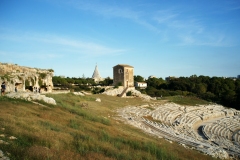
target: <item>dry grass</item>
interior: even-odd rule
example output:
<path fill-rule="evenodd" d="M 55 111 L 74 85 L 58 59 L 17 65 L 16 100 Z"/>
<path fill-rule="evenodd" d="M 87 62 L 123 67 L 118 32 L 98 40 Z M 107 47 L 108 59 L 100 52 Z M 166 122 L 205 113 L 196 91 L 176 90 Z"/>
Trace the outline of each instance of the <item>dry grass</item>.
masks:
<path fill-rule="evenodd" d="M 1 149 L 4 153 L 9 152 L 11 159 L 54 159 L 90 159 L 88 160 L 97 159 L 140 159 L 191 159 L 213 159 L 196 151 L 186 149 L 175 143 L 171 144 L 163 139 L 158 139 L 148 135 L 139 130 L 114 119 L 116 108 L 123 107 L 129 105 L 137 105 L 148 104 L 140 99 L 136 98 L 122 98 L 103 95 L 77 96 L 71 94 L 53 95 L 47 95 L 57 100 L 57 106 L 52 106 L 44 107 L 24 101 L 20 100 L 9 99 L 5 97 L 0 97 L 0 128 L 5 128 L 5 130 L 0 130 L 0 134 L 6 135 L 6 138 L 0 138 L 11 143 L 8 145 L 0 144 Z M 16 140 L 9 140 L 8 136 L 16 136 Z M 101 98 L 102 102 L 95 102 L 96 97 Z M 82 103 L 88 104 L 88 107 L 82 108 Z"/>

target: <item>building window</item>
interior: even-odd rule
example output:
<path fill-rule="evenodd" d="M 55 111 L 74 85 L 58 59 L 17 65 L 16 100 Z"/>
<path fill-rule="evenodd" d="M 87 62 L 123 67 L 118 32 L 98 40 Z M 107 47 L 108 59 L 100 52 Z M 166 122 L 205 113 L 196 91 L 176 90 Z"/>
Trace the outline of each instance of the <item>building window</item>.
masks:
<path fill-rule="evenodd" d="M 118 73 L 120 74 L 123 73 L 122 69 L 118 69 Z"/>

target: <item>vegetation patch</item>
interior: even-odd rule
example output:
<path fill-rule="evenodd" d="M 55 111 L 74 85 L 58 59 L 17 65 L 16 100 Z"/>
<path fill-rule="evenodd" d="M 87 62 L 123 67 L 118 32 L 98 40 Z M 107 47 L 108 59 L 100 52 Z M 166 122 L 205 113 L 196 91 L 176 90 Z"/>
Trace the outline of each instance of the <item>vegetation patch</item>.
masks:
<path fill-rule="evenodd" d="M 132 92 L 130 91 L 129 90 L 126 94 L 126 96 L 132 96 Z"/>
<path fill-rule="evenodd" d="M 59 160 L 72 159 L 129 159 L 140 160 L 147 159 L 151 160 L 164 159 L 194 159 L 207 160 L 212 158 L 192 150 L 187 150 L 183 147 L 174 143 L 171 144 L 162 139 L 157 139 L 146 134 L 137 129 L 125 124 L 120 123 L 113 118 L 115 114 L 114 110 L 129 105 L 134 105 L 138 106 L 147 103 L 137 98 L 127 100 L 123 98 L 106 96 L 106 95 L 78 96 L 71 94 L 46 95 L 55 99 L 58 104 L 52 108 L 45 107 L 28 102 L 16 99 L 9 99 L 4 96 L 0 97 L 0 106 L 1 110 L 0 115 L 0 133 L 7 136 L 4 138 L 0 137 L 1 140 L 8 141 L 10 145 L 0 144 L 1 151 L 10 153 L 9 159 L 34 159 L 38 160 L 45 159 Z M 82 103 L 88 103 L 88 107 L 84 109 L 79 105 Z M 10 135 L 18 138 L 14 140 L 9 140 Z M 96 97 L 101 98 L 101 103 L 95 101 Z M 2 131 L 1 128 L 6 128 Z"/>
<path fill-rule="evenodd" d="M 210 104 L 210 102 L 208 102 L 199 98 L 192 96 L 172 96 L 168 97 L 165 97 L 161 99 L 164 100 L 168 100 L 170 102 L 176 103 L 182 105 L 191 105 L 189 106 L 201 105 Z"/>
<path fill-rule="evenodd" d="M 40 125 L 44 127 L 45 129 L 59 132 L 60 130 L 60 128 L 56 125 L 51 124 L 50 122 L 44 121 L 40 121 Z"/>
<path fill-rule="evenodd" d="M 152 121 L 153 121 L 153 117 L 151 116 L 143 116 L 144 118 L 149 120 Z"/>
<path fill-rule="evenodd" d="M 150 110 L 156 110 L 154 108 L 150 107 L 144 107 Z"/>
<path fill-rule="evenodd" d="M 156 120 L 152 118 L 154 117 L 150 116 L 143 116 L 143 118 L 147 119 L 154 122 L 161 123 L 163 123 L 159 120 Z"/>

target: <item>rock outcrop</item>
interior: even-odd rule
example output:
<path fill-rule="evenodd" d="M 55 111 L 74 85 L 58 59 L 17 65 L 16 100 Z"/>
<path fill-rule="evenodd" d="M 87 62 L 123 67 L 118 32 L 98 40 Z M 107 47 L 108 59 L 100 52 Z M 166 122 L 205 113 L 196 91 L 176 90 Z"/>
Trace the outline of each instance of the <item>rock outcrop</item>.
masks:
<path fill-rule="evenodd" d="M 44 95 L 38 94 L 40 93 L 24 92 L 11 92 L 5 95 L 10 98 L 17 98 L 26 100 L 31 101 L 44 101 L 46 103 L 56 105 L 56 101 L 53 98 L 47 97 Z"/>
<path fill-rule="evenodd" d="M 85 96 L 82 92 L 73 92 L 74 96 L 75 95 Z"/>
<path fill-rule="evenodd" d="M 101 102 L 101 99 L 100 98 L 96 98 L 95 102 L 96 101 L 97 102 Z"/>
<path fill-rule="evenodd" d="M 151 100 L 155 100 L 155 98 L 153 98 L 145 94 L 143 94 L 139 91 L 134 88 L 136 87 L 129 87 L 126 91 L 126 93 L 129 92 L 131 92 L 131 96 L 138 97 L 142 98 L 142 99 L 147 101 Z M 108 89 L 104 92 L 102 94 L 110 95 L 111 96 L 115 96 L 119 95 L 124 91 L 124 87 L 120 87 L 118 88 L 110 88 Z M 122 97 L 126 97 L 126 94 L 125 95 Z"/>
<path fill-rule="evenodd" d="M 54 73 L 55 72 L 51 69 L 43 69 L 33 68 L 21 66 L 15 65 L 17 64 L 0 63 L 0 82 L 1 84 L 4 80 L 6 83 L 6 92 L 10 92 L 15 91 L 15 86 L 18 91 L 23 91 L 28 90 L 38 92 L 52 92 L 53 86 L 52 78 Z"/>

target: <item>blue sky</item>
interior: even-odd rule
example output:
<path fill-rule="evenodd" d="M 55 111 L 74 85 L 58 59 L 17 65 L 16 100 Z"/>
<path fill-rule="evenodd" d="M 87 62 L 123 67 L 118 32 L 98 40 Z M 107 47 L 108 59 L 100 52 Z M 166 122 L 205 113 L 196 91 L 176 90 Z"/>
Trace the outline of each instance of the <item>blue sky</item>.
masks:
<path fill-rule="evenodd" d="M 113 76 L 112 67 L 118 64 L 128 64 L 134 66 L 134 75 L 140 75 L 146 78 L 151 75 L 164 78 L 168 76 L 183 76 L 188 77 L 192 75 L 235 77 L 240 74 L 240 0 L 175 0 L 171 1 L 165 0 L 137 0 L 135 1 L 123 0 L 22 0 L 0 0 L 0 62 L 17 64 L 22 66 L 26 66 L 47 69 L 54 69 L 56 75 L 64 75 L 70 77 L 82 77 L 83 73 L 86 77 L 91 77 L 97 62 L 101 77 Z"/>

